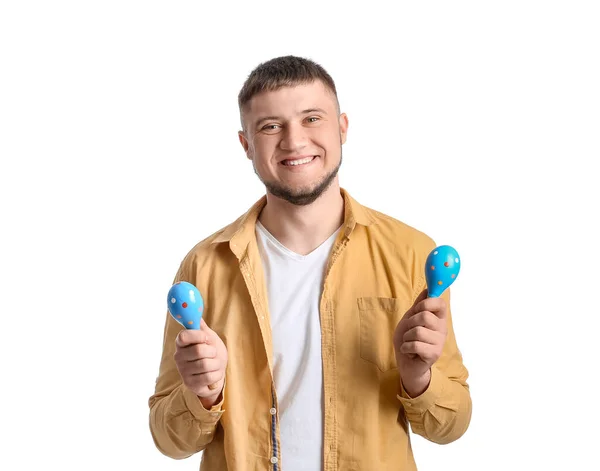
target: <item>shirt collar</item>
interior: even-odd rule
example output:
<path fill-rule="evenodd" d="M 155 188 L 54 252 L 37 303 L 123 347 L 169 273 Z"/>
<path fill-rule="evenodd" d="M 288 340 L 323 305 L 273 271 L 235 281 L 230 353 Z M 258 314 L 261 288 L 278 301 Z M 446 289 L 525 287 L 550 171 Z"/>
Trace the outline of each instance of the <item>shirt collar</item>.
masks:
<path fill-rule="evenodd" d="M 246 248 L 250 240 L 254 237 L 256 222 L 262 210 L 266 204 L 266 196 L 262 196 L 259 200 L 255 202 L 249 210 L 230 225 L 224 228 L 222 232 L 213 239 L 212 244 L 229 242 L 231 249 L 239 258 Z M 349 238 L 357 223 L 358 225 L 368 226 L 376 222 L 369 209 L 363 206 L 351 197 L 345 189 L 341 188 L 340 190 L 344 200 L 344 224 L 343 224 L 345 236 Z"/>

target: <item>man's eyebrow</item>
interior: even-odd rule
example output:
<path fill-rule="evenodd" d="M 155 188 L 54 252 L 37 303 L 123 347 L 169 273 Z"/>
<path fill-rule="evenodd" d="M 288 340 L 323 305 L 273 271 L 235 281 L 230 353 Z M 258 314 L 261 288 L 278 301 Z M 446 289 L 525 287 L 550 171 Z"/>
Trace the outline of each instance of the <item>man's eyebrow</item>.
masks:
<path fill-rule="evenodd" d="M 261 124 L 262 122 L 272 120 L 279 120 L 280 118 L 276 116 L 267 116 L 260 118 L 257 122 L 256 120 L 255 126 L 257 126 Z"/>
<path fill-rule="evenodd" d="M 320 108 L 311 108 L 302 111 L 301 114 L 306 114 L 316 112 L 326 114 L 326 111 Z"/>
<path fill-rule="evenodd" d="M 255 126 L 257 126 L 261 124 L 261 123 L 265 121 L 276 120 L 280 120 L 281 118 L 277 116 L 273 115 L 274 116 L 267 116 L 260 118 L 257 122 L 256 120 Z M 301 114 L 305 114 L 314 113 L 314 112 L 326 114 L 325 110 L 321 108 L 310 108 L 304 110 L 299 113 Z"/>

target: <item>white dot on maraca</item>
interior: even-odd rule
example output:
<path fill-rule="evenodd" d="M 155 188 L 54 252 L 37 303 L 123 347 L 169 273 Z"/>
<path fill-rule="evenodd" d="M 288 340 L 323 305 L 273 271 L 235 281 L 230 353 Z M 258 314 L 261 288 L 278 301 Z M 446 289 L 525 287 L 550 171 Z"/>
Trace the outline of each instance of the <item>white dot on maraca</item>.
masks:
<path fill-rule="evenodd" d="M 436 251 L 435 250 L 434 255 L 437 255 L 438 253 L 438 251 Z"/>
<path fill-rule="evenodd" d="M 455 258 L 455 262 L 458 263 L 459 263 L 459 259 L 457 258 Z"/>
<path fill-rule="evenodd" d="M 176 299 L 175 298 L 171 298 L 171 303 L 176 303 Z"/>
<path fill-rule="evenodd" d="M 189 296 L 191 300 L 191 302 L 195 303 L 195 297 L 194 292 L 193 290 L 189 290 Z"/>

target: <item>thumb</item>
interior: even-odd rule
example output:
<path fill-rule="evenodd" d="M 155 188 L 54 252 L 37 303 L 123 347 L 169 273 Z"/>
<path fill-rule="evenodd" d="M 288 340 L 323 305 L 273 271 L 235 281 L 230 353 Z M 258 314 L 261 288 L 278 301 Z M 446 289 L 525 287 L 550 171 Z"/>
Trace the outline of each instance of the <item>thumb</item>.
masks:
<path fill-rule="evenodd" d="M 405 317 L 410 317 L 416 314 L 416 309 L 417 305 L 428 297 L 428 290 L 426 287 L 417 297 L 413 303 L 413 304 L 410 309 L 406 312 Z"/>
<path fill-rule="evenodd" d="M 204 318 L 201 318 L 200 323 L 200 330 L 206 333 L 207 334 L 207 338 L 213 334 L 215 333 L 209 327 L 205 321 Z"/>

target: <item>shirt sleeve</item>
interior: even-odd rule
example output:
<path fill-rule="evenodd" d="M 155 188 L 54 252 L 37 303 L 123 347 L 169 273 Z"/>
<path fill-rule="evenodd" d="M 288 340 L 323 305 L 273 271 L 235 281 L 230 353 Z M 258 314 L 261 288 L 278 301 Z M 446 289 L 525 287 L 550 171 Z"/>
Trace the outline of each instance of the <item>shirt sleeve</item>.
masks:
<path fill-rule="evenodd" d="M 204 449 L 213 439 L 217 425 L 224 411 L 222 407 L 223 399 L 209 410 L 205 409 L 197 396 L 182 384 L 180 384 L 166 396 L 158 395 L 153 395 L 150 400 L 150 428 L 155 445 L 164 455 L 177 459 L 186 458 Z"/>
<path fill-rule="evenodd" d="M 450 310 L 450 291 L 448 288 L 441 297 L 446 300 L 448 307 L 447 327 L 448 332 L 442 355 L 431 369 L 431 379 L 427 389 L 419 397 L 411 398 L 401 384 L 398 399 L 404 408 L 406 416 L 410 423 L 413 432 L 435 443 L 446 444 L 459 439 L 466 431 L 470 422 L 472 410 L 472 404 L 469 387 L 467 383 L 468 372 L 463 363 L 462 355 L 458 349 L 452 323 L 452 318 Z"/>
<path fill-rule="evenodd" d="M 150 430 L 156 447 L 165 455 L 177 459 L 186 458 L 204 449 L 213 440 L 219 420 L 224 412 L 223 405 L 223 399 L 225 395 L 225 385 L 220 396 L 220 401 L 209 410 L 205 409 L 197 395 L 184 385 L 174 360 L 175 347 L 175 340 L 179 332 L 183 327 L 173 319 L 167 311 L 164 333 L 162 356 L 154 394 L 150 397 L 148 402 L 150 410 L 149 421 Z M 174 281 L 183 280 L 181 268 Z"/>

